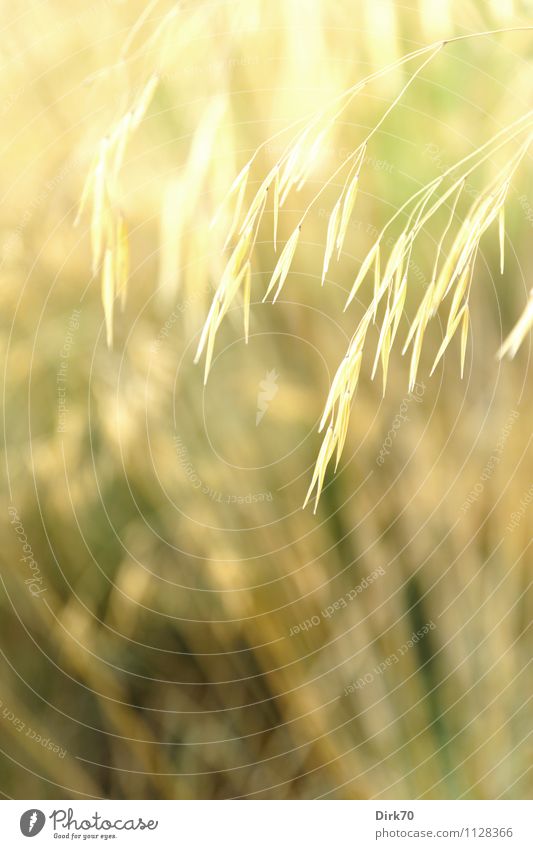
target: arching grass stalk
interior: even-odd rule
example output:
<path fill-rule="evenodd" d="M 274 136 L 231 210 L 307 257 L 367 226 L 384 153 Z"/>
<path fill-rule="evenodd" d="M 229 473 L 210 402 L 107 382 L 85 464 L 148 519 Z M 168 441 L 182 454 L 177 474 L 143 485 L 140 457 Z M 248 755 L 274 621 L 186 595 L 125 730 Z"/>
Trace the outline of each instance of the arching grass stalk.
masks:
<path fill-rule="evenodd" d="M 381 314 L 378 343 L 373 358 L 372 378 L 381 364 L 385 393 L 389 359 L 403 314 L 408 288 L 408 272 L 415 240 L 427 223 L 451 198 L 451 212 L 438 242 L 431 280 L 420 302 L 403 347 L 403 355 L 412 344 L 408 387 L 415 385 L 426 326 L 449 295 L 450 305 L 445 335 L 432 369 L 436 366 L 457 331 L 461 330 L 461 375 L 463 371 L 469 327 L 469 298 L 480 239 L 494 221 L 498 222 L 502 272 L 504 263 L 505 204 L 511 179 L 525 156 L 532 139 L 533 109 L 496 133 L 493 137 L 410 196 L 388 220 L 361 264 L 345 306 L 349 305 L 372 270 L 374 280 L 373 295 L 332 382 L 319 431 L 327 426 L 304 507 L 314 491 L 316 510 L 327 466 L 334 453 L 338 464 L 346 437 L 352 400 L 357 387 L 368 328 Z M 218 329 L 239 290 L 243 291 L 245 329 L 248 337 L 251 275 L 254 246 L 270 192 L 273 187 L 274 245 L 276 249 L 280 214 L 288 195 L 305 186 L 328 133 L 356 96 L 371 81 L 415 59 L 423 58 L 376 124 L 323 183 L 308 204 L 280 254 L 263 298 L 277 299 L 287 279 L 298 245 L 300 234 L 315 203 L 342 172 L 346 175 L 339 195 L 328 220 L 321 278 L 324 285 L 334 253 L 339 260 L 356 198 L 358 182 L 368 144 L 420 74 L 447 44 L 504 32 L 533 29 L 533 26 L 464 35 L 438 42 L 415 51 L 355 84 L 305 123 L 265 177 L 246 209 L 244 202 L 251 168 L 260 150 L 283 132 L 279 132 L 259 146 L 231 185 L 221 207 L 233 207 L 232 223 L 225 243 L 234 245 L 213 299 L 196 352 L 195 363 L 206 350 L 204 384 L 207 380 Z M 522 143 L 467 211 L 466 217 L 456 228 L 448 254 L 441 262 L 443 243 L 455 226 L 455 212 L 468 176 L 502 148 L 522 136 Z M 514 355 L 533 321 L 533 295 L 521 318 L 498 354 Z M 388 256 L 383 256 L 384 233 L 404 214 L 408 217 Z"/>

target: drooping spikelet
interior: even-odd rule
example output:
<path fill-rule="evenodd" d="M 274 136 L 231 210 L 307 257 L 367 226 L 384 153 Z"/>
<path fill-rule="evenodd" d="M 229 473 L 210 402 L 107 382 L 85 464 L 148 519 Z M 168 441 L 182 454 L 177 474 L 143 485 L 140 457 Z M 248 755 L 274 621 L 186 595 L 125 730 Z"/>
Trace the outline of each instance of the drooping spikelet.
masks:
<path fill-rule="evenodd" d="M 533 326 L 533 288 L 529 294 L 529 298 L 525 308 L 517 323 L 500 348 L 498 352 L 498 358 L 500 359 L 507 355 L 510 359 L 515 356 L 525 337 L 529 331 Z"/>
<path fill-rule="evenodd" d="M 102 299 L 105 318 L 107 345 L 112 346 L 114 299 L 119 296 L 123 307 L 126 298 L 129 267 L 129 252 L 127 232 L 123 214 L 118 207 L 116 196 L 118 179 L 127 143 L 132 133 L 138 126 L 145 114 L 159 80 L 158 75 L 152 75 L 131 107 L 111 128 L 99 142 L 85 181 L 75 224 L 79 223 L 80 218 L 88 203 L 92 201 L 90 230 L 93 274 L 97 274 L 101 267 L 101 279 Z"/>
<path fill-rule="evenodd" d="M 504 259 L 505 247 L 505 207 L 502 203 L 499 213 L 499 237 L 500 259 L 500 272 L 503 276 L 504 271 L 505 257 Z"/>
<path fill-rule="evenodd" d="M 286 280 L 296 249 L 302 225 L 298 225 L 293 232 L 285 245 L 276 265 L 263 299 L 265 301 L 277 282 L 277 288 L 272 300 L 276 301 Z"/>
<path fill-rule="evenodd" d="M 499 218 L 500 268 L 504 271 L 504 206 L 510 181 L 530 142 L 530 135 L 515 156 L 511 157 L 471 205 L 458 226 L 456 213 L 468 177 L 496 152 L 533 125 L 533 116 L 528 113 L 421 188 L 402 204 L 379 233 L 363 259 L 347 297 L 345 309 L 353 302 L 369 272 L 373 269 L 373 292 L 363 317 L 334 376 L 323 411 L 319 431 L 326 429 L 305 503 L 316 489 L 315 511 L 322 489 L 327 465 L 336 450 L 335 467 L 339 463 L 347 433 L 351 405 L 362 366 L 367 330 L 372 320 L 378 324 L 378 338 L 371 373 L 373 379 L 381 362 L 385 393 L 391 354 L 401 323 L 409 290 L 420 300 L 408 331 L 402 354 L 412 345 L 408 383 L 410 392 L 416 385 L 426 329 L 449 295 L 450 305 L 445 335 L 432 368 L 433 372 L 460 325 L 461 329 L 461 376 L 464 370 L 469 324 L 469 293 L 480 241 L 495 219 Z M 234 250 L 223 274 L 203 329 L 196 358 L 207 348 L 206 376 L 212 355 L 214 336 L 236 292 L 243 286 L 245 335 L 248 339 L 252 251 L 267 202 L 267 194 L 273 185 L 273 242 L 276 251 L 281 210 L 291 190 L 303 188 L 330 129 L 356 93 L 385 70 L 369 76 L 304 125 L 270 169 L 243 214 L 244 200 L 250 168 L 261 146 L 243 168 L 227 194 L 235 205 L 227 245 L 238 232 L 240 240 L 247 232 L 251 238 L 236 262 Z M 323 191 L 341 174 L 345 175 L 342 190 L 331 210 L 327 227 L 321 277 L 324 284 L 334 252 L 340 258 L 357 195 L 359 178 L 368 143 L 415 78 L 451 39 L 413 52 L 390 67 L 398 66 L 418 57 L 422 60 L 400 92 L 359 145 L 347 155 L 312 198 L 280 254 L 265 293 L 276 301 L 285 283 L 293 261 L 303 223 Z M 438 211 L 450 210 L 438 241 L 431 276 L 423 294 L 408 283 L 411 258 L 420 234 Z M 499 354 L 514 353 L 533 321 L 532 300 Z M 402 222 L 397 237 L 384 239 L 394 221 Z M 453 231 L 449 248 L 442 260 L 449 231 Z"/>
<path fill-rule="evenodd" d="M 332 255 L 335 247 L 335 242 L 337 235 L 339 222 L 340 206 L 340 198 L 334 206 L 330 216 L 327 232 L 325 253 L 324 255 L 321 285 L 324 284 L 330 261 Z"/>
<path fill-rule="evenodd" d="M 337 251 L 337 258 L 339 258 L 343 247 L 349 222 L 352 214 L 356 199 L 359 182 L 361 168 L 363 163 L 366 150 L 366 144 L 361 145 L 361 151 L 358 158 L 355 163 L 353 170 L 355 172 L 349 181 L 343 195 L 342 210 L 340 220 L 336 245 Z"/>
<path fill-rule="evenodd" d="M 367 254 L 360 268 L 348 297 L 344 308 L 345 311 L 357 293 L 368 272 L 374 261 L 379 262 L 378 258 L 379 256 L 380 240 L 378 239 Z"/>

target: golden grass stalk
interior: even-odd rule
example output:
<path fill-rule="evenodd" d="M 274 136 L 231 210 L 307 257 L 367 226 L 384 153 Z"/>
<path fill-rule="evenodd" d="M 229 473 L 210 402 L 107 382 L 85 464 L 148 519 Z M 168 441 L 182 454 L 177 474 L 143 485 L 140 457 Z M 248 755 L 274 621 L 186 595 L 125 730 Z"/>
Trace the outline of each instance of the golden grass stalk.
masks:
<path fill-rule="evenodd" d="M 351 304 L 370 270 L 374 266 L 374 285 L 372 299 L 333 380 L 321 420 L 319 431 L 330 421 L 321 445 L 305 504 L 316 487 L 315 511 L 320 496 L 328 463 L 337 447 L 336 467 L 346 438 L 351 400 L 358 382 L 368 325 L 376 320 L 382 300 L 386 301 L 371 375 L 373 379 L 381 360 L 385 393 L 391 351 L 401 322 L 409 286 L 408 274 L 412 251 L 418 236 L 429 221 L 453 198 L 449 217 L 439 239 L 430 283 L 423 295 L 403 348 L 403 353 L 413 344 L 409 373 L 409 390 L 415 387 L 426 328 L 449 293 L 453 291 L 445 336 L 432 368 L 432 373 L 461 325 L 461 371 L 463 375 L 469 322 L 468 297 L 480 240 L 497 217 L 499 222 L 500 268 L 504 267 L 504 206 L 511 179 L 530 145 L 533 114 L 531 110 L 500 131 L 480 147 L 411 196 L 388 221 L 364 258 L 346 300 L 345 309 Z M 250 241 L 253 247 L 270 188 L 274 183 L 274 242 L 276 246 L 280 211 L 293 186 L 299 189 L 304 185 L 325 137 L 337 118 L 352 101 L 354 96 L 373 79 L 416 58 L 422 59 L 400 91 L 368 134 L 315 193 L 285 245 L 274 269 L 263 300 L 275 289 L 273 300 L 277 300 L 290 272 L 302 228 L 310 211 L 324 191 L 342 171 L 347 169 L 347 174 L 328 221 L 321 278 L 324 284 L 335 248 L 339 259 L 355 202 L 360 172 L 368 143 L 413 82 L 440 51 L 449 43 L 488 34 L 478 33 L 435 43 L 412 53 L 358 83 L 334 101 L 331 108 L 316 115 L 300 130 L 264 179 L 243 217 L 239 232 L 241 243 L 245 233 L 256 232 Z M 469 174 L 526 131 L 530 132 L 518 151 L 496 175 L 489 186 L 471 206 L 456 232 L 444 263 L 441 258 L 445 240 L 456 219 L 456 210 Z M 207 343 L 207 358 L 210 362 L 215 333 L 239 285 L 228 284 L 241 278 L 242 262 L 252 263 L 251 247 L 236 264 L 234 252 L 230 257 L 201 336 L 196 361 Z M 533 320 L 531 298 L 522 317 L 499 353 L 514 354 Z M 236 213 L 239 218 L 249 170 L 262 145 L 244 167 L 230 188 L 228 198 L 237 194 Z M 407 215 L 407 220 L 396 239 L 381 272 L 381 253 L 385 233 L 401 215 Z M 237 230 L 234 217 L 229 239 Z"/>
<path fill-rule="evenodd" d="M 113 126 L 99 142 L 85 181 L 77 215 L 74 224 L 78 224 L 88 203 L 92 200 L 91 221 L 90 227 L 93 275 L 96 275 L 101 267 L 101 284 L 107 343 L 111 347 L 113 339 L 113 311 L 115 297 L 120 296 L 122 307 L 125 302 L 129 269 L 129 250 L 127 232 L 124 217 L 119 208 L 116 196 L 118 178 L 122 166 L 127 143 L 132 133 L 139 125 L 146 112 L 159 81 L 159 76 L 155 74 L 150 77 L 131 107 Z"/>
<path fill-rule="evenodd" d="M 505 259 L 505 208 L 503 204 L 502 205 L 499 212 L 499 237 L 500 259 L 500 272 L 503 276 L 504 271 Z"/>
<path fill-rule="evenodd" d="M 290 268 L 296 249 L 302 225 L 298 225 L 286 243 L 276 265 L 263 299 L 264 302 L 276 284 L 278 284 L 273 299 L 275 301 L 279 295 L 289 272 Z"/>
<path fill-rule="evenodd" d="M 346 302 L 344 309 L 346 310 L 356 295 L 370 268 L 374 262 L 376 270 L 375 279 L 374 294 L 376 295 L 379 286 L 380 274 L 379 276 L 380 238 L 374 244 L 366 256 L 360 268 Z"/>
<path fill-rule="evenodd" d="M 352 178 L 348 178 L 349 181 L 345 190 L 336 246 L 337 250 L 337 259 L 339 259 L 343 246 L 349 222 L 352 214 L 356 199 L 359 182 L 360 174 L 367 146 L 365 142 L 361 147 L 361 152 L 353 167 L 355 172 Z"/>
<path fill-rule="evenodd" d="M 470 318 L 469 315 L 469 310 L 468 303 L 464 306 L 461 333 L 461 361 L 460 368 L 461 380 L 464 375 L 464 367 L 468 335 L 469 323 Z"/>
<path fill-rule="evenodd" d="M 506 355 L 510 358 L 514 357 L 524 340 L 527 334 L 533 326 L 533 289 L 531 289 L 529 295 L 529 299 L 523 312 L 516 324 L 498 351 L 498 358 L 501 359 Z"/>
<path fill-rule="evenodd" d="M 477 252 L 481 238 L 497 217 L 501 234 L 502 212 L 511 179 L 529 145 L 530 137 L 498 174 L 484 193 L 473 204 L 457 232 L 448 255 L 438 272 L 438 263 L 445 237 L 453 222 L 453 215 L 465 181 L 464 174 L 423 214 L 430 198 L 443 179 L 439 178 L 416 195 L 422 194 L 409 215 L 408 223 L 394 243 L 382 274 L 378 265 L 379 249 L 387 224 L 364 259 L 348 297 L 346 307 L 351 302 L 373 263 L 375 267 L 374 294 L 365 316 L 375 318 L 382 299 L 387 295 L 387 302 L 381 324 L 371 375 L 373 380 L 380 360 L 383 374 L 383 393 L 386 387 L 390 354 L 403 313 L 408 284 L 406 271 L 414 242 L 423 225 L 441 208 L 444 200 L 455 194 L 451 215 L 440 238 L 431 282 L 421 300 L 414 320 L 408 332 L 403 354 L 413 341 L 408 384 L 412 392 L 416 383 L 425 333 L 429 321 L 435 314 L 449 292 L 453 291 L 445 335 L 431 369 L 433 373 L 458 329 L 461 328 L 461 376 L 463 376 L 469 323 L 468 294 L 471 286 Z M 345 442 L 350 407 L 344 401 L 354 364 L 349 349 L 334 377 L 321 420 L 320 431 L 329 417 L 331 432 L 323 441 L 324 450 L 319 453 L 312 481 L 311 491 L 316 487 L 317 503 L 322 488 L 327 465 L 336 445 L 337 449 L 336 468 Z M 502 349 L 503 353 L 514 352 L 533 321 L 533 306 L 525 311 L 517 332 Z M 356 382 L 359 375 L 366 331 L 359 338 Z"/>
<path fill-rule="evenodd" d="M 331 213 L 328 226 L 326 241 L 326 247 L 324 255 L 323 267 L 321 285 L 324 284 L 330 261 L 334 249 L 338 231 L 340 210 L 340 197 L 335 204 Z"/>

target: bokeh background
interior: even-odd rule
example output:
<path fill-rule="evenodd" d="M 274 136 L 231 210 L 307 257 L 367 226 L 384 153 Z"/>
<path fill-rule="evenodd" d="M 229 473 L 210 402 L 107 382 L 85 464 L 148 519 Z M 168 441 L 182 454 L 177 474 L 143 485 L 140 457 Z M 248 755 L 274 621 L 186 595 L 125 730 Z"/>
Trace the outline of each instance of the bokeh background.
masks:
<path fill-rule="evenodd" d="M 422 45 L 446 36 L 531 24 L 533 7 L 527 0 L 407 0 L 255 0 L 160 2 L 1 0 L 0 341 L 3 362 L 2 523 L 0 607 L 0 792 L 7 798 L 523 798 L 531 795 L 531 552 L 532 490 L 530 339 L 512 362 L 498 363 L 494 354 L 523 309 L 531 279 L 533 188 L 529 155 L 511 188 L 507 214 L 507 265 L 500 278 L 496 234 L 484 237 L 472 295 L 472 337 L 461 382 L 457 341 L 431 379 L 428 374 L 442 331 L 427 342 L 415 394 L 408 395 L 408 363 L 393 355 L 387 394 L 364 370 L 339 471 L 329 475 L 316 515 L 301 508 L 320 441 L 316 427 L 331 379 L 357 319 L 341 306 L 373 233 L 411 193 L 528 109 L 533 91 L 530 33 L 495 35 L 447 46 L 422 75 L 371 141 L 343 259 L 320 288 L 321 260 L 332 195 L 324 194 L 307 226 L 282 296 L 276 305 L 260 303 L 275 261 L 270 221 L 257 245 L 252 290 L 251 338 L 245 346 L 238 304 L 221 330 L 207 387 L 193 359 L 199 332 L 224 261 L 225 224 L 209 228 L 214 212 L 238 171 L 260 143 L 322 106 L 360 78 Z M 126 304 L 115 316 L 113 348 L 106 345 L 99 279 L 92 274 L 88 214 L 73 227 L 79 200 L 95 148 L 154 72 L 160 78 L 144 119 L 127 146 L 118 196 L 129 229 L 131 273 Z M 405 81 L 404 71 L 392 71 L 354 102 L 330 135 L 308 191 L 293 196 L 279 227 L 282 240 L 323 179 L 374 124 Z M 265 145 L 250 180 L 258 185 L 292 131 Z M 426 285 L 437 234 L 418 252 L 415 282 Z M 490 163 L 472 179 L 471 195 L 488 180 Z"/>

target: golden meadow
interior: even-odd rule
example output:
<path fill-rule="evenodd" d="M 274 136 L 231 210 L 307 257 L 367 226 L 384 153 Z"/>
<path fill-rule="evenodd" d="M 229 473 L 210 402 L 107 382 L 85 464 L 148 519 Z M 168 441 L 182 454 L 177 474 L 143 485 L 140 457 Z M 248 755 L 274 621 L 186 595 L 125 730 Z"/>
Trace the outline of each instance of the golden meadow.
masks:
<path fill-rule="evenodd" d="M 0 97 L 2 128 L 0 232 L 4 455 L 1 615 L 0 792 L 13 798 L 524 798 L 531 794 L 531 511 L 533 502 L 530 355 L 533 188 L 531 174 L 531 6 L 526 2 L 319 0 L 203 2 L 55 2 L 3 4 Z"/>

